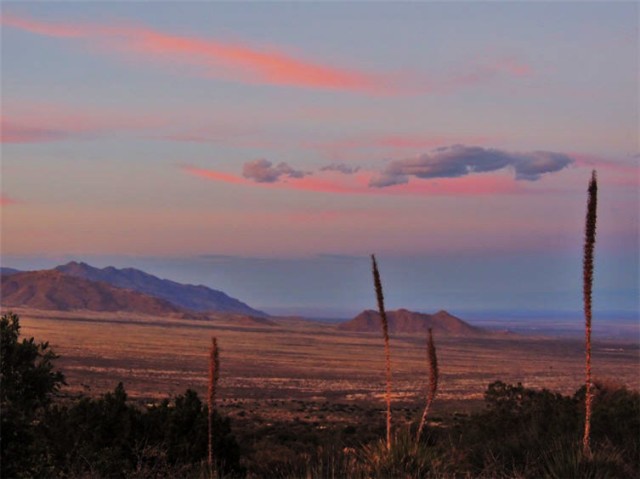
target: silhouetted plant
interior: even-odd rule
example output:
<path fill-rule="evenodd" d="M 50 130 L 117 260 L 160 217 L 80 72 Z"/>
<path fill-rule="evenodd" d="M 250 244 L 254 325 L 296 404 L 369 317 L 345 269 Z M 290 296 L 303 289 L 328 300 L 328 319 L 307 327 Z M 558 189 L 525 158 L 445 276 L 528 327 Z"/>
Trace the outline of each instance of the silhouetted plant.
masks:
<path fill-rule="evenodd" d="M 361 447 L 356 454 L 358 462 L 355 472 L 362 478 L 411 478 L 442 477 L 433 473 L 433 467 L 439 462 L 436 458 L 438 451 L 433 448 L 427 447 L 426 443 L 415 443 L 408 430 L 395 435 L 394 441 L 391 448 L 387 448 L 383 441 L 379 440 Z M 344 476 L 351 477 L 351 473 Z"/>
<path fill-rule="evenodd" d="M 391 369 L 390 348 L 388 320 L 386 315 L 383 292 L 380 276 L 375 257 L 372 253 L 371 257 L 372 261 L 372 270 L 374 282 L 374 286 L 380 315 L 384 344 L 385 356 L 386 388 L 385 397 L 387 410 L 386 411 L 386 443 L 387 449 L 390 449 L 392 444 L 391 437 L 391 392 L 392 386 Z"/>
<path fill-rule="evenodd" d="M 419 441 L 430 409 L 437 392 L 439 375 L 436 350 L 433 338 L 432 328 L 428 328 L 427 355 L 429 365 L 429 386 L 426 404 L 421 418 L 416 437 L 416 441 Z"/>
<path fill-rule="evenodd" d="M 219 354 L 217 344 L 217 338 L 212 337 L 212 341 L 209 358 L 208 398 L 208 464 L 211 477 L 216 477 L 216 470 L 214 460 L 214 452 L 213 448 L 214 440 L 214 424 L 213 420 L 216 404 L 215 406 L 216 388 L 219 375 Z"/>
<path fill-rule="evenodd" d="M 146 477 L 208 477 L 207 451 L 208 445 L 208 410 L 194 390 L 188 390 L 171 401 L 167 399 L 154 406 L 139 408 L 129 402 L 121 382 L 116 389 L 100 398 L 83 398 L 52 408 L 44 418 L 39 429 L 41 439 L 46 445 L 46 453 L 51 463 L 51 472 L 38 477 L 102 477 L 117 478 L 144 477 L 143 471 L 163 471 Z M 214 412 L 213 427 L 216 432 L 214 442 L 216 469 L 219 475 L 235 477 L 242 476 L 244 471 L 240 464 L 240 449 L 232 432 L 229 420 Z"/>
<path fill-rule="evenodd" d="M 593 396 L 591 374 L 591 338 L 592 306 L 592 293 L 594 262 L 594 251 L 596 235 L 597 207 L 597 181 L 596 172 L 594 169 L 588 188 L 588 199 L 585 226 L 585 235 L 583 265 L 583 291 L 585 322 L 586 350 L 586 382 L 585 411 L 585 420 L 583 442 L 583 454 L 588 457 L 591 453 L 590 440 L 590 434 Z"/>
<path fill-rule="evenodd" d="M 20 327 L 19 318 L 16 314 L 9 312 L 0 318 L 0 406 L 1 414 L 0 461 L 3 477 L 37 476 L 44 474 L 40 468 L 44 460 L 37 434 L 36 427 L 50 403 L 52 397 L 64 382 L 63 373 L 54 370 L 53 362 L 57 357 L 46 342 L 36 343 L 33 337 L 20 341 Z"/>

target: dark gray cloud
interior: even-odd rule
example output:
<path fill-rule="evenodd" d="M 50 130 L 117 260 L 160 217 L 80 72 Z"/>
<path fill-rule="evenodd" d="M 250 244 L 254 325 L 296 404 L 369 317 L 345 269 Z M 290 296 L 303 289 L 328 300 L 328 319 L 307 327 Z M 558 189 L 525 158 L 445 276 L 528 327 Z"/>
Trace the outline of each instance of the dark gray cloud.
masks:
<path fill-rule="evenodd" d="M 301 178 L 312 173 L 293 169 L 291 166 L 284 162 L 274 165 L 269 161 L 265 159 L 260 159 L 248 162 L 243 165 L 243 177 L 262 183 L 272 183 L 277 181 L 282 177 Z"/>
<path fill-rule="evenodd" d="M 360 167 L 351 167 L 343 163 L 332 163 L 319 169 L 322 171 L 336 171 L 345 174 L 351 174 L 355 173 L 360 170 Z"/>
<path fill-rule="evenodd" d="M 384 187 L 408 182 L 411 176 L 425 179 L 438 178 L 452 178 L 464 176 L 474 173 L 490 172 L 509 167 L 514 170 L 516 180 L 536 181 L 544 174 L 560 171 L 572 163 L 573 159 L 564 154 L 544 151 L 537 151 L 525 153 L 516 153 L 493 149 L 460 145 L 439 148 L 430 153 L 411 159 L 393 161 L 378 175 L 371 179 L 369 185 L 375 187 Z"/>

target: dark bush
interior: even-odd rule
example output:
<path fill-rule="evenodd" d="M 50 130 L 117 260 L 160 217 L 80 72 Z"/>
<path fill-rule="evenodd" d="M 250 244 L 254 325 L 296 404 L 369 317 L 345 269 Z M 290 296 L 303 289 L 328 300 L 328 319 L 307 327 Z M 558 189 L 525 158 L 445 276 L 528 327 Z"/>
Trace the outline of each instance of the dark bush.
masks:
<path fill-rule="evenodd" d="M 0 457 L 3 477 L 31 477 L 47 474 L 47 454 L 38 436 L 38 427 L 54 395 L 65 381 L 62 373 L 54 370 L 53 360 L 57 357 L 46 342 L 35 343 L 34 338 L 19 340 L 20 332 L 19 317 L 11 312 L 2 316 L 0 320 L 0 408 L 1 412 Z"/>

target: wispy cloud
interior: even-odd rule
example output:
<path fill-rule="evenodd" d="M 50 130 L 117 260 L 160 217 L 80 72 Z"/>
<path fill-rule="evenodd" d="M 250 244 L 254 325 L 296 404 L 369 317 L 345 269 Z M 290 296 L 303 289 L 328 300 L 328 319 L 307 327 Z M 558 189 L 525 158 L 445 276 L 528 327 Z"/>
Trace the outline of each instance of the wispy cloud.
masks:
<path fill-rule="evenodd" d="M 452 195 L 459 196 L 497 194 L 518 194 L 530 191 L 521 184 L 539 180 L 543 175 L 559 172 L 576 161 L 570 156 L 562 153 L 539 151 L 524 153 L 516 153 L 493 149 L 460 145 L 439 148 L 412 159 L 396 160 L 380 171 L 367 171 L 340 163 L 334 163 L 320 168 L 312 173 L 295 169 L 286 163 L 273 164 L 265 158 L 245 163 L 242 177 L 207 169 L 201 169 L 189 166 L 183 169 L 188 173 L 212 180 L 238 184 L 267 186 L 272 188 L 289 189 L 344 194 L 375 194 L 440 196 Z"/>
<path fill-rule="evenodd" d="M 472 176 L 465 178 L 445 178 L 434 181 L 411 180 L 404 184 L 391 185 L 386 188 L 378 188 L 370 186 L 374 173 L 362 171 L 349 175 L 333 171 L 328 171 L 301 178 L 288 178 L 284 180 L 269 182 L 257 182 L 246 178 L 223 172 L 190 166 L 182 166 L 184 172 L 201 178 L 218 182 L 265 188 L 293 190 L 335 194 L 360 195 L 383 195 L 448 196 L 476 196 L 502 194 L 518 194 L 525 191 L 510 178 L 503 175 L 491 176 Z"/>
<path fill-rule="evenodd" d="M 91 138 L 114 132 L 138 132 L 162 126 L 166 121 L 156 116 L 134 114 L 109 110 L 80 110 L 66 105 L 56 104 L 21 104 L 5 101 L 3 107 L 4 113 L 0 120 L 0 142 L 5 143 L 38 143 L 60 141 L 70 139 Z"/>
<path fill-rule="evenodd" d="M 331 164 L 321 167 L 319 171 L 333 171 L 348 175 L 353 174 L 360 171 L 360 167 L 355 167 L 349 166 L 343 163 L 331 163 Z"/>
<path fill-rule="evenodd" d="M 580 153 L 575 153 L 571 155 L 574 159 L 577 166 L 584 167 L 590 170 L 597 169 L 598 173 L 606 184 L 613 184 L 624 187 L 631 187 L 637 189 L 640 185 L 640 154 L 636 154 L 624 159 L 613 160 L 591 155 Z"/>
<path fill-rule="evenodd" d="M 434 92 L 447 93 L 451 93 L 467 87 L 475 86 L 487 83 L 497 77 L 504 75 L 511 77 L 522 78 L 533 76 L 533 68 L 529 65 L 513 57 L 506 57 L 492 60 L 486 61 L 472 65 L 463 70 L 452 72 L 431 84 L 431 88 Z"/>
<path fill-rule="evenodd" d="M 68 135 L 63 131 L 42 127 L 17 124 L 0 117 L 0 143 L 38 143 L 54 141 L 64 139 Z"/>
<path fill-rule="evenodd" d="M 356 194 L 367 193 L 368 188 L 366 184 L 368 179 L 368 174 L 353 181 L 346 182 L 338 180 L 335 173 L 322 177 L 312 177 L 308 176 L 288 177 L 284 180 L 276 181 L 259 181 L 252 179 L 214 170 L 194 167 L 192 166 L 181 166 L 184 172 L 204 179 L 227 183 L 258 186 L 266 188 L 279 189 L 287 189 L 330 193 L 351 194 Z"/>
<path fill-rule="evenodd" d="M 45 36 L 61 38 L 80 38 L 89 35 L 90 26 L 86 25 L 74 25 L 66 23 L 57 23 L 40 21 L 23 16 L 19 16 L 3 12 L 1 19 L 1 23 L 6 26 L 16 28 L 36 34 Z"/>
<path fill-rule="evenodd" d="M 186 67 L 182 71 L 197 75 L 250 84 L 264 84 L 387 95 L 392 94 L 447 94 L 457 90 L 485 83 L 497 76 L 521 77 L 530 75 L 533 71 L 527 64 L 513 58 L 499 59 L 475 65 L 465 65 L 456 71 L 442 74 L 434 73 L 427 75 L 423 73 L 370 72 L 354 67 L 337 66 L 304 57 L 300 52 L 293 53 L 292 48 L 255 46 L 248 43 L 222 41 L 214 39 L 168 33 L 128 21 L 115 24 L 50 22 L 13 14 L 4 13 L 1 18 L 2 25 L 38 35 L 72 41 L 82 40 L 82 47 L 91 46 L 101 51 L 125 57 L 135 56 L 136 60 L 151 61 L 171 65 L 179 63 Z"/>
<path fill-rule="evenodd" d="M 526 153 L 513 153 L 500 150 L 459 145 L 439 148 L 430 153 L 424 154 L 416 158 L 393 161 L 379 174 L 371 179 L 370 186 L 381 188 L 406 183 L 413 177 L 424 179 L 443 178 L 456 178 L 478 173 L 497 171 L 508 167 L 514 170 L 516 180 L 523 180 L 534 181 L 539 179 L 542 175 L 562 170 L 573 162 L 572 158 L 564 154 L 555 152 L 537 151 Z"/>
<path fill-rule="evenodd" d="M 260 183 L 273 183 L 279 180 L 283 177 L 294 178 L 303 178 L 311 173 L 299 170 L 295 170 L 291 166 L 284 162 L 274 165 L 269 161 L 265 159 L 259 159 L 257 160 L 248 162 L 243 165 L 243 177 L 247 178 Z"/>
<path fill-rule="evenodd" d="M 234 184 L 242 184 L 249 185 L 253 183 L 249 180 L 232 174 L 217 171 L 215 170 L 199 168 L 188 165 L 184 165 L 180 168 L 185 172 L 191 175 L 210 180 Z"/>
<path fill-rule="evenodd" d="M 245 83 L 257 83 L 326 89 L 376 92 L 389 90 L 389 84 L 382 76 L 344 67 L 338 67 L 298 57 L 280 48 L 256 47 L 248 44 L 225 42 L 212 39 L 166 33 L 143 26 L 125 22 L 116 25 L 55 23 L 4 13 L 1 24 L 40 35 L 66 39 L 81 39 L 109 52 L 124 55 L 136 54 L 142 58 L 168 63 L 180 62 L 187 65 L 197 67 L 202 75 L 239 81 Z"/>
<path fill-rule="evenodd" d="M 14 204 L 18 203 L 17 202 L 17 201 L 11 198 L 6 195 L 2 194 L 0 194 L 0 206 L 6 206 Z"/>

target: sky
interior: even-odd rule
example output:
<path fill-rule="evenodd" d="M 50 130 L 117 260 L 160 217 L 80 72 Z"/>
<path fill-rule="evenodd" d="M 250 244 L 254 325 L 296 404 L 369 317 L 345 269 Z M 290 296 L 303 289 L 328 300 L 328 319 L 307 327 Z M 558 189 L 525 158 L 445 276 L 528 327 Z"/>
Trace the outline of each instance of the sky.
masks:
<path fill-rule="evenodd" d="M 98 266 L 134 266 L 169 279 L 212 286 L 266 311 L 321 315 L 343 315 L 375 307 L 368 255 L 377 255 L 389 306 L 421 310 L 575 311 L 581 308 L 581 261 L 587 186 L 592 170 L 597 170 L 600 189 L 594 303 L 596 311 L 639 312 L 639 233 L 638 3 L 630 2 L 22 2 L 1 2 L 1 265 L 23 269 L 46 268 L 74 259 Z"/>

